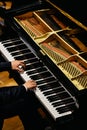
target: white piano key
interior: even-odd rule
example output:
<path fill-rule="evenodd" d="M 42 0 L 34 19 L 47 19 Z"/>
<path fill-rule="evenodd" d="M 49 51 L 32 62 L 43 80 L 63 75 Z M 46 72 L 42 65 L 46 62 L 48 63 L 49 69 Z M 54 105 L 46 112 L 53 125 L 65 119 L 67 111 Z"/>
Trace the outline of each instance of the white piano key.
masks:
<path fill-rule="evenodd" d="M 9 61 L 13 61 L 14 60 L 14 56 L 13 58 L 12 56 L 7 50 L 1 43 L 0 41 L 0 48 L 1 52 L 3 52 L 4 57 L 8 59 Z"/>
<path fill-rule="evenodd" d="M 26 71 L 22 74 L 20 74 L 24 81 L 27 81 L 31 79 L 26 73 Z"/>

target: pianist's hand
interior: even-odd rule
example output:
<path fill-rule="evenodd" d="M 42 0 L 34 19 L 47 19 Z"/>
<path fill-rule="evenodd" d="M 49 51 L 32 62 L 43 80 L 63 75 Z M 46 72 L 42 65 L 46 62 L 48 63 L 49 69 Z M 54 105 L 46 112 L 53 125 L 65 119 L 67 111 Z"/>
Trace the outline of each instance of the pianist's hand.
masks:
<path fill-rule="evenodd" d="M 26 90 L 31 89 L 35 89 L 37 87 L 37 83 L 33 80 L 29 80 L 27 81 L 23 84 L 26 89 Z"/>
<path fill-rule="evenodd" d="M 17 70 L 18 72 L 23 73 L 26 65 L 25 64 L 23 60 L 15 60 L 11 62 L 11 66 L 13 70 Z"/>

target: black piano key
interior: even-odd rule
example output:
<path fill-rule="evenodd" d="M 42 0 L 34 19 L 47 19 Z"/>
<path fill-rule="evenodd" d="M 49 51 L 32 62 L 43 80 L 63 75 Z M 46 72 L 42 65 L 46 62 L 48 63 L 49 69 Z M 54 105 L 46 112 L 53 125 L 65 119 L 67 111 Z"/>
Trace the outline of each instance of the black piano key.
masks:
<path fill-rule="evenodd" d="M 16 46 L 5 48 L 10 52 L 14 52 L 15 50 L 19 50 L 20 51 L 22 49 L 27 49 L 27 46 L 25 45 L 19 45 L 21 46 Z"/>
<path fill-rule="evenodd" d="M 15 48 L 17 49 L 18 47 L 18 50 L 27 49 L 27 46 L 24 44 L 20 44 L 22 45 L 19 45 Z"/>
<path fill-rule="evenodd" d="M 56 107 L 60 105 L 67 104 L 73 102 L 74 101 L 71 97 L 69 98 L 65 98 L 61 100 L 59 100 L 56 102 L 52 103 L 53 106 Z"/>
<path fill-rule="evenodd" d="M 70 97 L 70 95 L 65 91 L 58 93 L 51 95 L 53 96 L 48 96 L 47 99 L 51 102 L 58 100 L 62 100 L 62 99 Z"/>
<path fill-rule="evenodd" d="M 25 48 L 27 49 L 27 46 L 26 45 L 21 43 L 21 44 L 12 45 L 8 47 L 5 47 L 8 49 L 9 47 L 9 49 L 14 47 L 18 50 L 21 50 Z M 4 46 L 5 46 L 5 45 L 4 44 Z"/>
<path fill-rule="evenodd" d="M 41 63 L 37 60 L 35 61 L 31 62 L 33 63 L 27 62 L 26 66 L 28 67 L 29 66 L 36 66 L 38 65 L 35 65 L 40 63 L 40 65 L 43 63 Z M 39 68 L 43 67 L 41 66 L 37 67 Z M 31 57 L 30 59 L 32 59 Z M 34 58 L 33 57 L 33 59 L 34 59 Z"/>
<path fill-rule="evenodd" d="M 9 39 L 11 40 L 7 40 L 1 43 L 6 47 L 10 47 L 8 46 L 16 45 L 17 43 L 17 45 L 22 43 L 23 42 L 19 39 Z"/>
<path fill-rule="evenodd" d="M 29 77 L 31 77 L 31 79 L 34 79 L 35 80 L 44 78 L 52 76 L 51 75 L 48 71 L 41 74 L 37 74 Z"/>
<path fill-rule="evenodd" d="M 74 112 L 72 111 L 76 109 L 75 103 L 70 103 L 72 104 L 66 105 L 64 107 L 64 105 L 60 107 L 56 108 L 56 110 L 60 113 L 58 114 L 64 113 L 70 111 Z"/>
<path fill-rule="evenodd" d="M 46 96 L 47 96 L 51 94 L 58 93 L 65 90 L 64 89 L 63 87 L 57 87 L 59 88 L 55 88 L 51 90 L 44 92 L 42 93 Z"/>
<path fill-rule="evenodd" d="M 11 37 L 7 38 L 1 42 L 3 43 L 3 44 L 10 41 L 20 40 L 18 36 L 14 37 Z"/>
<path fill-rule="evenodd" d="M 22 50 L 18 51 L 20 50 L 12 52 L 11 51 L 11 55 L 14 56 L 23 54 L 28 53 L 29 53 L 29 50 L 28 49 L 24 49 Z"/>
<path fill-rule="evenodd" d="M 30 75 L 37 73 L 43 72 L 48 70 L 44 67 L 40 67 L 42 68 L 38 68 L 36 69 L 31 71 L 27 71 L 27 74 Z"/>
<path fill-rule="evenodd" d="M 14 47 L 10 48 L 5 48 L 7 49 L 9 53 L 14 52 L 16 50 L 18 50 Z"/>
<path fill-rule="evenodd" d="M 39 84 L 39 88 L 42 92 L 44 88 L 45 90 L 46 88 L 47 87 L 44 87 L 53 82 L 54 82 L 55 78 L 51 76 L 49 77 L 47 77 L 38 81 L 37 82 L 38 86 Z"/>
<path fill-rule="evenodd" d="M 43 67 L 44 66 L 42 62 L 36 62 L 38 63 L 31 64 L 26 66 L 26 70 L 35 69 L 33 68 Z"/>
<path fill-rule="evenodd" d="M 24 53 L 17 54 L 15 55 L 11 54 L 13 57 L 14 55 L 14 58 L 22 57 L 27 58 L 28 58 L 29 54 L 29 52 L 25 52 L 27 53 L 22 54 Z M 22 58 L 22 59 L 23 59 L 24 58 Z"/>
<path fill-rule="evenodd" d="M 25 59 L 24 60 L 26 64 L 26 65 L 31 63 L 32 64 L 38 61 L 38 58 L 34 57 L 33 58 Z"/>
<path fill-rule="evenodd" d="M 20 56 L 15 56 L 15 59 L 19 60 L 17 59 L 23 59 L 21 60 L 32 58 L 30 57 L 34 56 L 31 52 L 27 54 L 18 55 Z"/>
<path fill-rule="evenodd" d="M 21 45 L 22 44 L 18 42 L 18 44 L 16 43 L 10 43 L 4 44 L 4 46 L 5 48 L 9 48 L 16 47 Z"/>
<path fill-rule="evenodd" d="M 16 59 L 26 59 L 30 58 L 30 55 L 32 54 L 27 53 L 29 54 L 25 53 L 27 54 L 21 54 L 13 57 Z"/>
<path fill-rule="evenodd" d="M 49 78 L 51 79 L 46 79 L 45 81 L 47 84 L 40 86 L 39 87 L 40 90 L 43 91 L 56 88 L 60 87 L 60 83 L 56 81 L 57 80 L 53 77 Z M 37 81 L 37 83 L 38 83 L 38 82 Z"/>
<path fill-rule="evenodd" d="M 30 53 L 29 54 L 29 58 L 35 58 L 35 56 L 32 52 Z M 26 58 L 27 60 L 27 57 Z"/>

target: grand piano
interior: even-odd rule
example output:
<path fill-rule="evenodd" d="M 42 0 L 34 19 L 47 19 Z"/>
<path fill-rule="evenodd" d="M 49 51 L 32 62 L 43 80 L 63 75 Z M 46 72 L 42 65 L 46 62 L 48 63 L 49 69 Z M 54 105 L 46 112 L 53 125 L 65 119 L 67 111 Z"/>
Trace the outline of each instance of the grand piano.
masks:
<path fill-rule="evenodd" d="M 15 59 L 21 59 L 25 61 L 26 65 L 26 69 L 24 73 L 19 75 L 23 81 L 27 81 L 28 79 L 32 79 L 36 80 L 37 84 L 37 89 L 33 90 L 38 101 L 41 105 L 42 110 L 44 111 L 51 120 L 56 129 L 59 129 L 59 126 L 66 126 L 71 128 L 74 127 L 79 127 L 77 122 L 81 120 L 81 125 L 85 124 L 86 112 L 86 108 L 85 104 L 87 96 L 87 39 L 86 41 L 87 35 L 87 28 L 86 23 L 85 8 L 84 8 L 82 17 L 80 16 L 81 12 L 80 8 L 77 3 L 73 3 L 73 1 L 69 1 L 65 2 L 63 0 L 59 1 L 53 0 L 49 0 L 43 1 L 39 0 L 35 1 L 30 2 L 27 1 L 20 5 L 14 6 L 11 9 L 3 10 L 3 16 L 5 21 L 6 27 L 4 32 L 0 39 L 0 52 L 3 58 L 8 61 L 11 61 Z M 78 9 L 76 8 L 78 5 Z"/>

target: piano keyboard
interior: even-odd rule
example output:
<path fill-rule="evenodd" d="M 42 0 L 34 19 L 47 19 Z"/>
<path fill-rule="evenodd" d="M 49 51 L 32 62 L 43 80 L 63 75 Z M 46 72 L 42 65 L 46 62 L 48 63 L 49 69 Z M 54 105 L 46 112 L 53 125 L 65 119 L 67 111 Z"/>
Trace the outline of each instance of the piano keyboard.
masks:
<path fill-rule="evenodd" d="M 32 51 L 29 47 L 29 45 L 28 47 L 24 41 L 23 41 L 18 37 L 19 38 L 10 39 L 3 41 L 0 42 L 0 50 L 1 52 L 8 61 L 11 61 L 20 59 L 25 61 L 26 65 L 26 69 L 24 73 L 22 74 L 20 74 L 24 81 L 26 81 L 30 79 L 34 79 L 37 83 L 37 87 L 34 91 L 34 92 L 39 100 L 54 119 L 55 120 L 56 120 L 61 117 L 68 116 L 66 115 L 71 115 L 73 112 L 78 106 L 78 104 L 76 100 L 66 89 L 63 84 L 59 81 L 58 80 L 54 75 L 36 55 Z"/>

